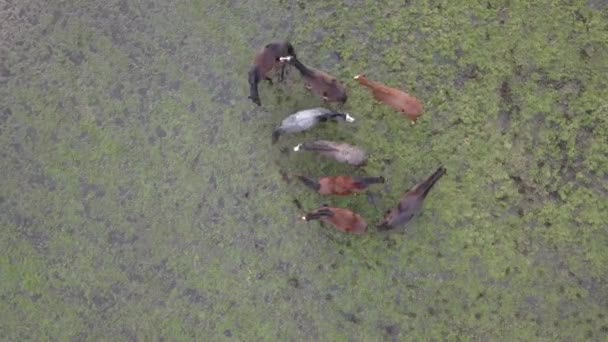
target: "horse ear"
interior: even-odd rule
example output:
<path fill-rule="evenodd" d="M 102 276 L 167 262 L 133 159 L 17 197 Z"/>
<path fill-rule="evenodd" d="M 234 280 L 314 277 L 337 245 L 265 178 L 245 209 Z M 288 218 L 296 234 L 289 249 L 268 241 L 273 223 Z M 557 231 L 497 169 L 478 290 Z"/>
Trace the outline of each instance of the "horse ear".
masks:
<path fill-rule="evenodd" d="M 287 42 L 287 52 L 291 55 L 295 57 L 295 50 L 292 45 L 291 43 Z"/>

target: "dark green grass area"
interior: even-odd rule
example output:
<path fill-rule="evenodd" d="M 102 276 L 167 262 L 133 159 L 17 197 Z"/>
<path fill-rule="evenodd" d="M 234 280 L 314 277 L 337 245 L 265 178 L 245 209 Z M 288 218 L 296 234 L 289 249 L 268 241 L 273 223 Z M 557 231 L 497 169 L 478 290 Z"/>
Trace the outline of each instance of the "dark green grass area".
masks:
<path fill-rule="evenodd" d="M 182 1 L 22 1 L 0 4 L 0 339 L 9 341 L 122 340 L 363 341 L 388 340 L 562 341 L 607 340 L 608 328 L 608 6 L 601 1 Z M 331 73 L 347 85 L 350 99 L 343 108 L 358 120 L 352 124 L 324 124 L 310 132 L 282 138 L 271 146 L 271 131 L 286 116 L 298 110 L 324 104 L 305 90 L 298 72 L 292 67 L 284 83 L 259 86 L 265 112 L 248 100 L 247 72 L 255 51 L 268 42 L 288 37 L 303 62 Z M 408 188 L 430 175 L 441 164 L 449 171 L 430 193 L 422 215 L 403 232 L 375 235 L 373 227 Z M 295 197 L 309 210 L 324 203 L 355 209 L 371 223 L 370 234 L 355 237 L 297 219 L 302 213 L 291 203 Z M 293 178 L 296 173 L 315 177 L 348 173 L 386 177 L 388 183 L 371 187 L 369 193 L 347 198 L 320 197 Z M 415 126 L 386 106 L 374 102 L 371 94 L 352 79 L 359 73 L 414 94 L 424 102 L 425 113 Z M 309 153 L 292 153 L 294 145 L 318 138 L 354 143 L 370 151 L 371 161 L 359 171 Z"/>

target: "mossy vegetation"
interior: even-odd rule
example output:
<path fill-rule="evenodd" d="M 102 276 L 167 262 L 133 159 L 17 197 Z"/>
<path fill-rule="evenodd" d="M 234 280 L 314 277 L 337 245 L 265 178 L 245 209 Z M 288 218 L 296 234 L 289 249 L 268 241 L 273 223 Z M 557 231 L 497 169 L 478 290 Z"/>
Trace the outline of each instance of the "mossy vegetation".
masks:
<path fill-rule="evenodd" d="M 608 7 L 597 1 L 317 1 L 215 2 L 200 0 L 170 2 L 117 1 L 12 2 L 0 10 L 0 174 L 0 299 L 0 337 L 4 340 L 316 340 L 605 340 L 607 335 L 608 195 Z M 271 131 L 288 113 L 322 104 L 305 90 L 296 69 L 291 69 L 285 83 L 259 86 L 265 112 L 247 100 L 247 70 L 255 51 L 270 40 L 289 38 L 303 62 L 327 71 L 347 84 L 350 99 L 343 108 L 358 120 L 352 125 L 323 125 L 303 134 L 282 137 L 277 145 L 271 145 Z M 375 225 L 406 189 L 428 176 L 441 164 L 449 171 L 427 198 L 424 212 L 404 233 L 351 236 L 297 220 L 301 213 L 291 202 L 297 197 L 308 210 L 325 203 L 351 208 Z M 287 183 L 281 174 L 318 176 L 343 173 L 382 175 L 389 181 L 366 194 L 345 198 L 322 198 L 295 180 Z M 425 113 L 414 126 L 388 107 L 374 102 L 370 93 L 351 78 L 360 73 L 411 93 L 425 102 Z M 364 147 L 373 157 L 361 171 L 311 154 L 288 152 L 298 143 L 320 138 L 344 141 Z"/>

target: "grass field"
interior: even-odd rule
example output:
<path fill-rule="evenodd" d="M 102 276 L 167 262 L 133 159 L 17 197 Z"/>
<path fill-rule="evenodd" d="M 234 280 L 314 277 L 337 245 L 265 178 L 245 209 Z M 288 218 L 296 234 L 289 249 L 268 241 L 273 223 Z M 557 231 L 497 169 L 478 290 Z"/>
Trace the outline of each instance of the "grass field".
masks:
<path fill-rule="evenodd" d="M 432 1 L 305 1 L 275 0 L 259 1 L 155 0 L 61 1 L 3 0 L 0 9 L 0 341 L 225 341 L 404 341 L 607 341 L 608 325 L 608 4 L 602 1 Z M 259 86 L 265 111 L 248 100 L 247 72 L 255 51 L 270 41 L 289 38 L 303 62 L 331 73 L 347 84 L 349 99 L 343 109 L 358 120 L 353 124 L 323 125 L 307 133 L 283 137 L 272 146 L 271 131 L 284 117 L 300 109 L 324 105 L 304 89 L 300 75 L 292 67 L 284 83 Z M 429 176 L 441 164 L 449 171 L 428 196 L 423 214 L 404 231 L 377 235 L 372 227 L 409 187 Z M 354 174 L 387 177 L 387 182 L 358 197 L 323 198 L 290 178 L 296 173 L 311 176 Z M 324 203 L 354 209 L 372 224 L 369 234 L 355 237 L 300 220 L 293 198 L 311 210 Z M 408 91 L 424 101 L 425 113 L 415 126 L 374 98 L 352 78 L 358 73 Z M 289 152 L 295 144 L 314 139 L 338 140 L 358 145 L 372 153 L 370 163 L 360 171 L 311 154 Z"/>

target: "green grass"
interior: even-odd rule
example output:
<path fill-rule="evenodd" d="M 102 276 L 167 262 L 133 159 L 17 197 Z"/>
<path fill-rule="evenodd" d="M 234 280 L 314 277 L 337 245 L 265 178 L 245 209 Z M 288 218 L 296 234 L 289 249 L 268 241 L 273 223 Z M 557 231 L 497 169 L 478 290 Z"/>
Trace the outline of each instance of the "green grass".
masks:
<path fill-rule="evenodd" d="M 413 1 L 321 1 L 213 2 L 198 0 L 166 4 L 160 1 L 46 2 L 21 1 L 1 10 L 0 79 L 0 225 L 0 340 L 312 340 L 335 341 L 404 340 L 605 340 L 607 333 L 608 166 L 608 80 L 608 8 L 592 1 L 483 2 Z M 344 109 L 358 120 L 353 124 L 324 125 L 297 136 L 282 136 L 277 145 L 271 145 L 271 131 L 288 113 L 323 104 L 304 89 L 297 70 L 291 70 L 284 84 L 259 86 L 265 112 L 248 101 L 246 74 L 254 52 L 270 40 L 289 38 L 302 61 L 333 74 L 347 85 L 350 98 Z M 294 197 L 310 210 L 324 203 L 351 208 L 375 225 L 406 189 L 430 175 L 442 163 L 449 172 L 431 192 L 422 215 L 402 233 L 352 236 L 299 220 Z M 389 182 L 372 188 L 375 197 L 322 198 L 297 182 L 285 183 L 278 170 L 315 176 L 352 173 L 385 176 Z M 415 126 L 388 107 L 374 102 L 370 93 L 351 78 L 358 73 L 411 92 L 425 103 L 425 113 Z M 370 164 L 359 171 L 308 153 L 284 153 L 280 150 L 314 138 L 347 141 L 371 152 Z"/>

